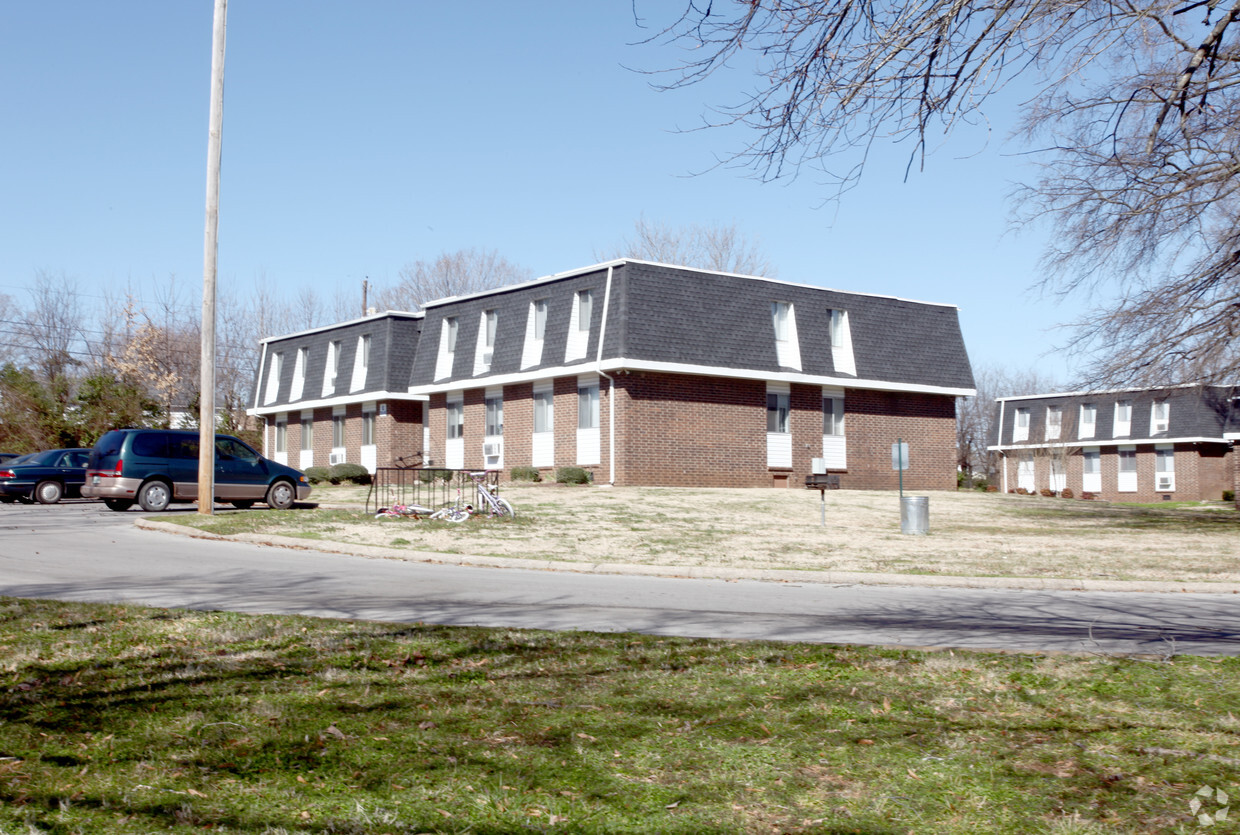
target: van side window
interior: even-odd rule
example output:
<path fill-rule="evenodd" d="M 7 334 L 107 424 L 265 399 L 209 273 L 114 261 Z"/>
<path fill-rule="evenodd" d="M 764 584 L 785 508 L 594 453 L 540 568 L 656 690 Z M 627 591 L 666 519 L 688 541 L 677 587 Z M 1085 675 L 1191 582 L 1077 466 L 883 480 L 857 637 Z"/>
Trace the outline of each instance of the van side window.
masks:
<path fill-rule="evenodd" d="M 157 432 L 141 433 L 135 435 L 131 444 L 131 450 L 134 455 L 142 457 L 162 458 L 167 456 L 167 435 Z"/>
<path fill-rule="evenodd" d="M 169 456 L 176 459 L 195 460 L 199 459 L 199 442 L 197 437 L 188 437 L 176 436 L 171 439 L 169 452 Z"/>

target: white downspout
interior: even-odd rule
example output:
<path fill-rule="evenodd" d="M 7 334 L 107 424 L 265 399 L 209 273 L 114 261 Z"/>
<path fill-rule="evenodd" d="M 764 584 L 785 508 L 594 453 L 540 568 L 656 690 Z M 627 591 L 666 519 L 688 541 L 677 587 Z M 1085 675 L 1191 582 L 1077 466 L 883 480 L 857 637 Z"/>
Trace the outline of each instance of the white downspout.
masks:
<path fill-rule="evenodd" d="M 1002 449 L 1002 445 L 1003 435 L 1002 434 L 1006 403 L 1005 399 L 1000 399 L 1001 408 L 998 426 L 998 443 L 1002 469 L 1002 492 L 1005 496 L 1008 492 L 1008 483 L 1007 458 L 1006 451 Z"/>
<path fill-rule="evenodd" d="M 602 371 L 601 367 L 605 333 L 614 266 L 608 266 L 602 313 L 596 360 L 596 370 L 599 375 L 608 379 L 609 387 L 609 484 L 615 486 L 615 388 L 614 379 Z"/>

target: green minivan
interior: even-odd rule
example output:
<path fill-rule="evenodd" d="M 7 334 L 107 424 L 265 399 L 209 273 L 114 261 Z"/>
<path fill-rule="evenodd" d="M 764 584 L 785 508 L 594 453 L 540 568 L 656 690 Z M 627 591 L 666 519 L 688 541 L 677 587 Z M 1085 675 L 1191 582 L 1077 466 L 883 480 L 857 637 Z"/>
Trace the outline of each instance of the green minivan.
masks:
<path fill-rule="evenodd" d="M 85 483 L 81 490 L 82 496 L 102 498 L 107 507 L 115 511 L 127 510 L 136 503 L 147 512 L 163 511 L 171 502 L 196 502 L 198 495 L 199 437 L 198 430 L 128 429 L 111 430 L 102 436 L 91 451 L 87 464 Z M 215 437 L 214 491 L 216 500 L 230 503 L 239 508 L 247 508 L 260 501 L 275 509 L 286 509 L 311 495 L 309 479 L 300 471 L 265 458 L 238 438 L 218 433 Z"/>

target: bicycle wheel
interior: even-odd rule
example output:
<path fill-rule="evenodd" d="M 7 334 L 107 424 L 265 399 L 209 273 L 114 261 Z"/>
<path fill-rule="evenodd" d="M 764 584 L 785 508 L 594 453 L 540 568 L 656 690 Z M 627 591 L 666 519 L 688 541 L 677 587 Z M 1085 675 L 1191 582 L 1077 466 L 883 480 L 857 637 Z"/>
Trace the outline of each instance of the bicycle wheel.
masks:
<path fill-rule="evenodd" d="M 516 513 L 514 508 L 506 499 L 499 497 L 494 497 L 496 505 L 491 508 L 492 514 L 500 518 L 505 518 L 510 519 L 515 517 Z"/>
<path fill-rule="evenodd" d="M 463 522 L 470 517 L 470 513 L 466 508 L 452 507 L 447 507 L 441 509 L 430 515 L 430 519 L 455 523 L 459 523 Z"/>

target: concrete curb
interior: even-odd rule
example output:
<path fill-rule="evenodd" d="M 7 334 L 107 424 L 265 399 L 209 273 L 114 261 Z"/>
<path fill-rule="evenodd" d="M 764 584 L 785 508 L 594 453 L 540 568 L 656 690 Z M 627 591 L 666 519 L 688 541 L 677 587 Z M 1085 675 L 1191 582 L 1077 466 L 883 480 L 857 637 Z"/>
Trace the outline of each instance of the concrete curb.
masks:
<path fill-rule="evenodd" d="M 741 569 L 707 566 L 663 566 L 617 563 L 577 563 L 562 561 L 467 555 L 409 550 L 261 534 L 218 535 L 171 523 L 140 517 L 134 523 L 137 528 L 198 538 L 240 542 L 377 559 L 387 559 L 435 564 L 579 573 L 736 581 L 743 580 L 797 584 L 853 585 L 874 585 L 1043 591 L 1088 591 L 1216 594 L 1240 594 L 1240 584 L 1226 583 L 1091 580 L 1077 579 L 880 574 L 856 572 L 761 569 Z"/>

